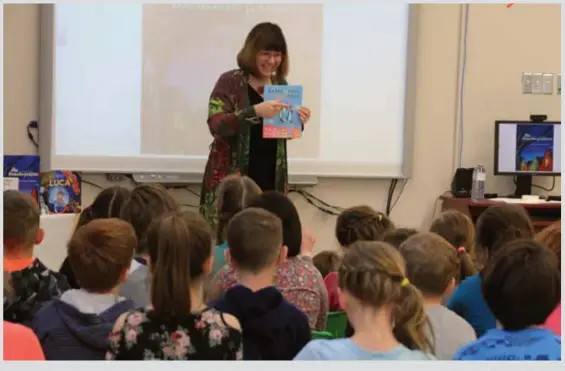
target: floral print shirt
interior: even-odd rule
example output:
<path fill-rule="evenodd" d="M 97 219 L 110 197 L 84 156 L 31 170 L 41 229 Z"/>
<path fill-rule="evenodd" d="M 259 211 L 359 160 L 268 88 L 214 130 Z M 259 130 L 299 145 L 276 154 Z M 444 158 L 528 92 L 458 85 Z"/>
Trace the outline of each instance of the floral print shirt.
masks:
<path fill-rule="evenodd" d="M 240 331 L 232 328 L 225 322 L 222 313 L 214 309 L 207 309 L 197 314 L 190 314 L 180 317 L 161 316 L 152 309 L 136 309 L 126 314 L 122 325 L 117 325 L 109 338 L 109 348 L 106 355 L 106 360 L 242 360 L 242 336 Z"/>
<path fill-rule="evenodd" d="M 292 304 L 305 313 L 308 317 L 309 324 L 311 329 L 317 331 L 324 331 L 326 327 L 327 314 L 329 309 L 327 289 L 324 284 L 323 279 L 320 273 L 314 265 L 311 258 L 298 256 L 289 259 L 278 268 L 275 278 L 275 285 L 282 293 L 286 301 Z M 224 292 L 238 283 L 235 272 L 231 266 L 227 263 L 216 275 L 213 283 L 220 292 Z"/>

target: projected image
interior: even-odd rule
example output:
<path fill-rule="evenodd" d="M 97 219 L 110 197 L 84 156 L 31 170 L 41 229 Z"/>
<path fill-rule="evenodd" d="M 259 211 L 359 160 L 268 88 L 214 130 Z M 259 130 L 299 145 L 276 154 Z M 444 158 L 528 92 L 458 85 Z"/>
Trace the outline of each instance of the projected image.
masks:
<path fill-rule="evenodd" d="M 205 4 L 147 5 L 143 6 L 142 24 L 143 40 L 142 108 L 141 152 L 146 154 L 174 155 L 207 153 L 212 139 L 206 124 L 208 113 L 208 99 L 216 81 L 222 73 L 237 68 L 236 56 L 243 44 L 248 33 L 255 24 L 267 21 L 280 25 L 285 35 L 288 47 L 290 64 L 289 84 L 304 85 L 304 102 L 315 114 L 319 114 L 321 104 L 323 20 L 324 14 L 323 4 Z M 320 124 L 311 123 L 300 142 L 300 153 L 305 157 L 317 157 L 319 150 Z M 179 153 L 179 149 L 184 149 L 184 153 Z"/>
<path fill-rule="evenodd" d="M 516 159 L 515 170 L 520 171 L 544 172 L 545 171 L 549 172 L 553 171 L 554 145 L 554 125 L 517 125 L 516 132 Z"/>

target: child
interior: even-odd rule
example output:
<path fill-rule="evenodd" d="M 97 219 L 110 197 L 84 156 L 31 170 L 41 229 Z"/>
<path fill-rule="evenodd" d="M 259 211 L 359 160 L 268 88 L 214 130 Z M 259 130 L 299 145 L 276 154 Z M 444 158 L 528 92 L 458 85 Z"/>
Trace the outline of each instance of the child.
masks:
<path fill-rule="evenodd" d="M 340 257 L 338 253 L 334 251 L 324 251 L 317 254 L 313 257 L 313 263 L 320 272 L 324 279 L 329 273 L 333 272 L 337 272 L 340 264 Z"/>
<path fill-rule="evenodd" d="M 121 213 L 121 219 L 131 223 L 135 231 L 138 242 L 134 258 L 131 265 L 127 279 L 120 289 L 119 294 L 124 297 L 133 300 L 137 307 L 144 307 L 150 304 L 150 286 L 148 277 L 149 269 L 147 266 L 148 252 L 147 240 L 145 235 L 148 227 L 153 220 L 169 212 L 174 212 L 180 210 L 180 206 L 164 187 L 153 185 L 142 184 L 134 188 L 124 206 Z"/>
<path fill-rule="evenodd" d="M 134 230 L 129 223 L 113 218 L 95 220 L 79 228 L 68 243 L 68 255 L 71 267 L 82 289 L 67 290 L 61 297 L 45 305 L 34 318 L 33 328 L 40 340 L 47 360 L 103 360 L 108 346 L 108 337 L 114 324 L 120 315 L 134 307 L 133 301 L 125 300 L 117 295 L 119 285 L 125 280 L 137 242 Z"/>
<path fill-rule="evenodd" d="M 147 232 L 147 244 L 152 278 L 151 291 L 151 306 L 127 312 L 118 319 L 110 336 L 110 345 L 105 359 L 112 360 L 232 360 L 241 359 L 242 353 L 241 344 L 242 340 L 239 322 L 232 316 L 205 306 L 202 293 L 206 275 L 210 273 L 212 265 L 212 239 L 210 229 L 206 221 L 198 214 L 191 212 L 167 214 L 153 222 Z"/>
<path fill-rule="evenodd" d="M 383 242 L 387 243 L 394 247 L 398 249 L 402 243 L 412 236 L 418 233 L 418 230 L 411 228 L 396 228 L 385 233 L 382 238 Z"/>
<path fill-rule="evenodd" d="M 249 203 L 253 198 L 261 193 L 261 189 L 257 185 L 252 179 L 246 176 L 230 175 L 223 180 L 219 187 L 218 194 L 218 224 L 216 238 L 216 247 L 214 250 L 214 259 L 211 277 L 214 277 L 219 270 L 226 264 L 225 253 L 227 249 L 226 235 L 228 223 L 235 214 L 247 207 Z"/>
<path fill-rule="evenodd" d="M 550 313 L 554 310 L 560 300 L 561 287 L 558 263 L 554 253 L 539 243 L 529 240 L 517 240 L 502 247 L 484 268 L 482 288 L 486 302 L 502 327 L 501 329 L 493 328 L 484 333 L 479 339 L 461 348 L 454 357 L 455 360 L 561 360 L 561 339 L 550 330 L 541 327 Z"/>
<path fill-rule="evenodd" d="M 426 232 L 417 234 L 404 241 L 399 250 L 406 263 L 407 276 L 410 281 L 423 294 L 426 313 L 430 322 L 431 331 L 427 332 L 430 338 L 432 333 L 435 339 L 434 354 L 439 360 L 451 360 L 458 349 L 462 346 L 476 339 L 475 331 L 465 320 L 441 304 L 443 296 L 450 293 L 454 289 L 459 272 L 460 259 L 456 250 L 443 238 L 433 233 Z"/>
<path fill-rule="evenodd" d="M 313 340 L 297 355 L 296 360 L 422 360 L 431 359 L 428 355 L 432 350 L 425 333 L 426 319 L 422 298 L 417 288 L 410 284 L 405 274 L 403 261 L 399 252 L 390 245 L 380 242 L 361 241 L 352 245 L 346 250 L 339 270 L 340 300 L 355 331 L 354 335 L 350 338 L 334 340 Z"/>
<path fill-rule="evenodd" d="M 132 192 L 124 187 L 116 186 L 114 187 L 106 188 L 99 193 L 92 204 L 83 210 L 75 227 L 75 231 L 92 220 L 108 218 L 119 218 L 123 206 Z M 75 289 L 79 289 L 80 287 L 72 270 L 68 257 L 66 257 L 63 262 L 58 272 L 65 276 L 71 288 Z"/>
<path fill-rule="evenodd" d="M 492 205 L 484 211 L 477 220 L 476 231 L 477 246 L 483 249 L 487 260 L 504 244 L 520 238 L 533 238 L 533 228 L 529 217 L 522 206 L 512 204 Z M 475 330 L 477 337 L 481 336 L 488 330 L 496 327 L 496 319 L 484 300 L 481 290 L 482 273 L 478 273 L 462 281 L 449 300 L 448 307 L 468 322 Z"/>
<path fill-rule="evenodd" d="M 6 190 L 3 195 L 4 209 L 4 227 L 3 231 L 4 251 L 3 267 L 5 271 L 9 272 L 13 291 L 13 299 L 9 302 L 4 301 L 4 320 L 25 325 L 29 327 L 35 315 L 43 304 L 58 297 L 69 288 L 68 284 L 64 276 L 50 270 L 38 259 L 34 257 L 34 245 L 42 243 L 44 232 L 40 225 L 40 216 L 37 204 L 30 196 L 15 190 Z"/>
<path fill-rule="evenodd" d="M 561 221 L 559 221 L 546 228 L 536 235 L 535 239 L 543 245 L 550 249 L 555 255 L 557 259 L 559 268 L 561 273 Z M 549 329 L 561 337 L 561 301 L 546 320 L 544 327 Z"/>
<path fill-rule="evenodd" d="M 336 238 L 342 248 L 345 249 L 350 245 L 358 241 L 380 241 L 385 234 L 395 229 L 394 223 L 386 216 L 382 213 L 376 211 L 368 206 L 356 206 L 343 211 L 337 218 L 335 232 Z M 337 311 L 341 310 L 338 297 L 338 276 L 335 272 L 330 274 L 323 280 L 327 289 L 331 311 Z M 346 334 L 350 335 L 351 328 L 349 326 Z"/>
<path fill-rule="evenodd" d="M 3 323 L 3 359 L 6 361 L 24 361 L 45 360 L 44 354 L 38 339 L 31 329 L 22 325 L 9 322 L 4 320 Z M 8 272 L 4 272 L 3 291 L 4 301 L 8 302 L 13 299 L 10 281 Z"/>
<path fill-rule="evenodd" d="M 243 360 L 292 360 L 296 355 L 312 338 L 307 316 L 284 299 L 281 293 L 274 285 L 274 278 L 278 265 L 286 261 L 287 249 L 283 244 L 282 224 L 279 218 L 264 209 L 249 208 L 233 216 L 227 232 L 230 262 L 239 280 L 239 284 L 227 290 L 224 296 L 215 306 L 217 310 L 234 315 L 240 322 L 243 333 Z"/>
<path fill-rule="evenodd" d="M 276 215 L 281 219 L 283 227 L 283 243 L 288 249 L 287 260 L 278 267 L 275 279 L 275 284 L 282 293 L 285 299 L 302 311 L 308 316 L 311 330 L 325 331 L 328 308 L 328 299 L 322 276 L 313 264 L 311 258 L 301 256 L 302 238 L 302 228 L 297 209 L 289 198 L 281 193 L 273 191 L 267 191 L 256 197 L 248 206 L 264 209 Z M 226 265 L 218 273 L 214 279 L 215 292 L 211 300 L 219 299 L 224 292 L 239 283 L 232 266 Z"/>

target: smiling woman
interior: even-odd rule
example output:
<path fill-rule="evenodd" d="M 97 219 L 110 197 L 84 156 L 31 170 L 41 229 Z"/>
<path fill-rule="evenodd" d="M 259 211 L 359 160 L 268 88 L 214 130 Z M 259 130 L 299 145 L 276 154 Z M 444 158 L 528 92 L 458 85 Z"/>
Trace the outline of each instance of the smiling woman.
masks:
<path fill-rule="evenodd" d="M 274 23 L 264 22 L 256 25 L 249 33 L 242 48 L 237 56 L 238 69 L 223 73 L 219 78 L 211 94 L 209 105 L 208 126 L 213 138 L 203 180 L 200 207 L 202 213 L 212 225 L 218 224 L 215 205 L 216 191 L 219 184 L 228 174 L 240 174 L 249 176 L 264 190 L 274 190 L 286 193 L 288 186 L 288 168 L 286 139 L 266 139 L 262 137 L 263 125 L 263 118 L 272 118 L 286 106 L 282 103 L 277 101 L 263 101 L 264 85 L 287 85 L 286 78 L 289 68 L 289 58 L 286 40 L 280 27 Z M 310 116 L 310 110 L 302 106 L 298 112 L 303 125 L 307 122 Z"/>

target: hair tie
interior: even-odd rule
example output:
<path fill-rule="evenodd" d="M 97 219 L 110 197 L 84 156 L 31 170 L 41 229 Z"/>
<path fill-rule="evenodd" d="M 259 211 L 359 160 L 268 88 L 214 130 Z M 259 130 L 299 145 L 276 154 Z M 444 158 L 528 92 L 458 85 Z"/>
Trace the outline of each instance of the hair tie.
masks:
<path fill-rule="evenodd" d="M 466 252 L 466 248 L 463 246 L 462 246 L 458 248 L 457 251 L 459 254 Z"/>
<path fill-rule="evenodd" d="M 400 283 L 402 287 L 405 287 L 409 285 L 410 283 L 408 279 L 409 278 L 404 277 L 401 282 L 402 283 Z"/>

